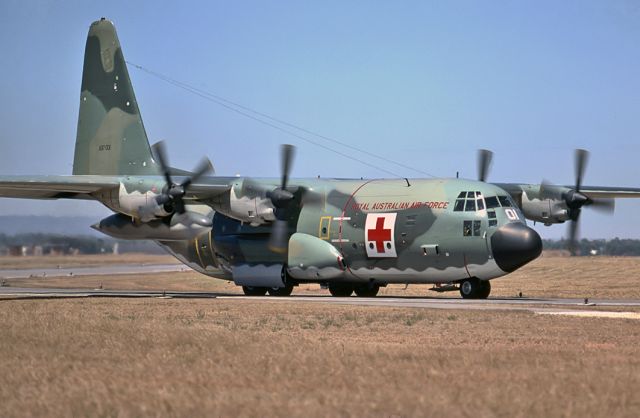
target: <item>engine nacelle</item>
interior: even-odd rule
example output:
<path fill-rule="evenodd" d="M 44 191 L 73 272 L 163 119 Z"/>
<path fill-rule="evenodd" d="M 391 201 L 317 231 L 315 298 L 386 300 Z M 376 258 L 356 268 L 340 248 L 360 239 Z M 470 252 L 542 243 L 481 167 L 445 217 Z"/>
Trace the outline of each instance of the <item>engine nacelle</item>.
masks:
<path fill-rule="evenodd" d="M 99 200 L 113 211 L 128 215 L 143 222 L 148 222 L 152 220 L 167 217 L 173 212 L 173 209 L 165 205 L 159 205 L 156 200 L 159 195 L 156 191 L 162 188 L 154 183 L 149 184 L 148 180 L 140 180 L 137 183 L 133 182 L 126 184 L 121 183 L 119 189 L 107 191 L 96 195 Z M 131 192 L 127 191 L 127 186 L 131 188 Z M 140 190 L 151 189 L 146 191 Z"/>
<path fill-rule="evenodd" d="M 108 217 L 93 225 L 92 228 L 112 237 L 120 239 L 144 239 L 170 241 L 181 240 L 190 240 L 204 234 L 208 233 L 212 227 L 212 216 L 205 215 L 192 211 L 188 211 L 183 214 L 176 213 L 169 218 L 161 219 L 156 219 L 146 222 L 137 221 L 126 215 L 120 214 L 115 214 Z"/>
<path fill-rule="evenodd" d="M 529 200 L 527 195 L 523 193 L 521 207 L 522 211 L 526 218 L 535 222 L 540 222 L 546 225 L 561 223 L 569 220 L 569 212 L 565 201 L 561 199 L 535 199 Z"/>
<path fill-rule="evenodd" d="M 216 210 L 234 219 L 251 224 L 253 226 L 261 225 L 275 220 L 274 209 L 270 199 L 266 197 L 264 190 L 252 190 L 249 192 L 243 191 L 244 187 L 242 181 L 232 187 L 230 191 L 216 197 L 212 198 L 211 203 Z"/>

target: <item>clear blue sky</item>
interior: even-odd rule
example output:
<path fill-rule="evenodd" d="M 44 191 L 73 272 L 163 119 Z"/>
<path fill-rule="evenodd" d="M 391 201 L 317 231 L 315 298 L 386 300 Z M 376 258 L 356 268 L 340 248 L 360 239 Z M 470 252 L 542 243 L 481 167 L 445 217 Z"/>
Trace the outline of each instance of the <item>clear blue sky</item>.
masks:
<path fill-rule="evenodd" d="M 640 187 L 640 3 L 633 1 L 496 2 L 364 1 L 257 1 L 159 2 L 111 1 L 101 6 L 85 1 L 4 1 L 0 3 L 0 49 L 3 53 L 0 80 L 2 99 L 0 115 L 0 174 L 70 174 L 73 154 L 84 45 L 89 24 L 103 15 L 115 22 L 126 58 L 156 71 L 295 124 L 439 176 L 476 177 L 476 149 L 489 148 L 496 153 L 490 181 L 539 183 L 543 178 L 561 184 L 573 183 L 573 148 L 584 147 L 592 152 L 585 184 Z M 173 165 L 190 169 L 202 155 L 210 156 L 219 174 L 278 176 L 278 143 L 298 144 L 295 176 L 378 177 L 387 175 L 254 122 L 130 67 L 130 72 L 150 141 L 167 140 Z M 640 237 L 639 201 L 620 201 L 614 218 L 583 212 L 582 236 L 590 237 Z M 91 214 L 98 218 L 108 212 L 95 203 L 0 200 L 0 214 L 24 213 Z M 417 173 L 365 157 L 357 156 L 403 175 L 415 177 Z M 561 237 L 567 229 L 563 226 L 539 229 L 544 237 Z"/>

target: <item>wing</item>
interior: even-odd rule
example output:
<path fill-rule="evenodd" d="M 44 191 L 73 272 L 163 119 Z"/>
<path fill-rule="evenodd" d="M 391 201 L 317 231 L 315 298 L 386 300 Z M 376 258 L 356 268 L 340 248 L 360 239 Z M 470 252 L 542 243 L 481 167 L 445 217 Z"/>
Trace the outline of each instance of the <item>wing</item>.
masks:
<path fill-rule="evenodd" d="M 583 194 L 590 198 L 640 198 L 640 188 L 607 187 L 582 186 L 580 190 Z"/>
<path fill-rule="evenodd" d="M 74 199 L 94 200 L 92 194 L 98 192 L 119 187 L 120 182 L 118 177 L 97 176 L 0 176 L 0 197 L 38 199 L 57 199 L 61 198 Z"/>
<path fill-rule="evenodd" d="M 40 199 L 72 199 L 95 200 L 97 195 L 106 191 L 119 188 L 121 184 L 130 184 L 135 188 L 137 180 L 120 177 L 89 175 L 77 175 L 73 176 L 0 176 L 0 197 L 13 198 Z M 190 185 L 187 198 L 191 200 L 205 201 L 229 190 L 234 178 L 220 178 L 203 179 L 202 183 Z M 163 186 L 164 178 L 157 177 L 158 184 Z"/>
<path fill-rule="evenodd" d="M 582 186 L 580 192 L 592 199 L 603 198 L 640 198 L 640 188 L 616 187 Z M 551 187 L 560 193 L 570 191 L 576 187 L 565 185 L 566 186 L 531 184 L 507 183 L 492 183 L 506 191 L 516 199 L 521 196 L 524 191 L 531 198 L 540 198 L 538 195 L 542 187 Z"/>

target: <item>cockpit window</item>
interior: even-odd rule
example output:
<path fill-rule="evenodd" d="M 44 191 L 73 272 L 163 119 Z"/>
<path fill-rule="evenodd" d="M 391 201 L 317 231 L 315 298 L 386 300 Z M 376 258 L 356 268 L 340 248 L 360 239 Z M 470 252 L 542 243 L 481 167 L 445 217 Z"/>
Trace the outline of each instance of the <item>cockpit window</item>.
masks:
<path fill-rule="evenodd" d="M 500 202 L 503 207 L 511 207 L 513 206 L 510 199 L 509 200 L 508 196 L 498 196 L 498 198 Z"/>
<path fill-rule="evenodd" d="M 491 197 L 486 197 L 485 200 L 487 209 L 491 209 L 500 207 L 500 204 L 497 197 L 495 196 L 489 196 Z"/>
<path fill-rule="evenodd" d="M 485 209 L 485 204 L 483 196 L 480 191 L 464 191 L 460 192 L 455 202 L 454 211 L 462 212 L 460 211 L 471 212 L 480 211 Z"/>
<path fill-rule="evenodd" d="M 469 199 L 466 201 L 465 210 L 467 212 L 472 211 L 476 211 L 476 201 L 473 199 Z"/>

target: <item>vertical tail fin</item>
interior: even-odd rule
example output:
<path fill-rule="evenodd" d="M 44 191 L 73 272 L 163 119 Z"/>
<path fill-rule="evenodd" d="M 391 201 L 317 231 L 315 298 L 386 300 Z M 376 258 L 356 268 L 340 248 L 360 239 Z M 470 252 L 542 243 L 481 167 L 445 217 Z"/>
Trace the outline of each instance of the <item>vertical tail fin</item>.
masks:
<path fill-rule="evenodd" d="M 73 175 L 93 174 L 98 175 L 159 175 L 159 170 L 153 158 L 128 73 L 125 61 L 113 23 L 104 18 L 91 24 L 86 44 L 84 62 L 76 143 L 74 160 Z"/>

